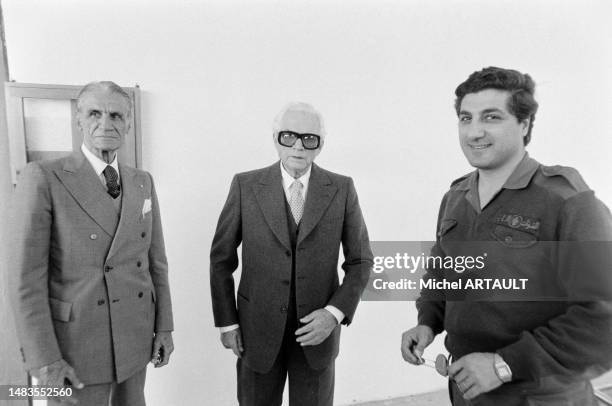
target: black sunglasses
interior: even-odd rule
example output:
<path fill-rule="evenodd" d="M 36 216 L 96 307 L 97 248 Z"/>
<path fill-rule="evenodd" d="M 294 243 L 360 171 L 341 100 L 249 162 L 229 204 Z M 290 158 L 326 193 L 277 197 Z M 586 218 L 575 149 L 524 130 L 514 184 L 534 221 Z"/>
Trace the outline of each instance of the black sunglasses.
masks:
<path fill-rule="evenodd" d="M 293 147 L 297 140 L 301 140 L 303 147 L 308 150 L 313 150 L 319 148 L 320 144 L 320 136 L 315 134 L 305 133 L 302 134 L 287 130 L 283 130 L 278 132 L 278 141 L 280 145 L 287 147 Z"/>

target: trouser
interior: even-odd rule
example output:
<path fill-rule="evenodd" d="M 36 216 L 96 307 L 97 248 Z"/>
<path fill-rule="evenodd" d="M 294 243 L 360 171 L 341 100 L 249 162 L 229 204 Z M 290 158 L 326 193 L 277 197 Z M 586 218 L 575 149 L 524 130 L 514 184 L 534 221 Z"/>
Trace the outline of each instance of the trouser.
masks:
<path fill-rule="evenodd" d="M 146 376 L 146 367 L 120 383 L 113 382 L 101 384 L 87 385 L 82 389 L 73 388 L 73 392 L 72 397 L 78 399 L 78 406 L 145 406 L 144 387 Z M 65 406 L 69 403 L 52 400 L 47 400 L 47 406 Z"/>
<path fill-rule="evenodd" d="M 453 406 L 486 406 L 490 405 L 497 406 L 598 406 L 590 381 L 584 381 L 574 382 L 550 390 L 542 389 L 537 389 L 521 390 L 518 385 L 506 384 L 488 393 L 483 394 L 471 400 L 464 399 L 461 392 L 453 380 L 449 380 L 449 395 Z"/>
<path fill-rule="evenodd" d="M 289 317 L 280 351 L 270 371 L 262 374 L 252 370 L 239 358 L 237 362 L 238 399 L 240 406 L 274 406 L 281 405 L 285 383 L 288 375 L 289 385 L 289 406 L 333 406 L 335 360 L 332 360 L 328 366 L 320 370 L 311 369 L 305 357 L 303 349 L 296 341 L 295 331 L 298 325 L 294 317 Z"/>

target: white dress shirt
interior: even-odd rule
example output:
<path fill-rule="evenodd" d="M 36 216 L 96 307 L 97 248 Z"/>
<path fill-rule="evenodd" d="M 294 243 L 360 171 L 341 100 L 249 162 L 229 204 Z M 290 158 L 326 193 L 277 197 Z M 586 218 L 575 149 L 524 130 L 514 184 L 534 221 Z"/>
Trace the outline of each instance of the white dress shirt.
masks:
<path fill-rule="evenodd" d="M 107 187 L 106 179 L 103 172 L 108 165 L 112 166 L 116 170 L 118 178 L 117 177 L 117 182 L 120 183 L 120 177 L 118 165 L 117 155 L 116 153 L 112 163 L 108 164 L 92 153 L 83 143 L 81 146 L 81 150 L 88 161 L 91 165 L 98 176 L 103 185 L 106 190 Z"/>
<path fill-rule="evenodd" d="M 280 165 L 283 187 L 287 201 L 289 203 L 291 193 L 289 189 L 291 185 L 295 180 L 299 180 L 303 186 L 301 192 L 305 203 L 307 194 L 312 165 L 307 170 L 301 177 L 295 178 L 288 173 L 280 161 Z M 331 305 L 328 305 L 324 308 L 329 311 L 335 318 L 340 325 L 345 316 L 342 311 Z M 220 327 L 220 332 L 222 333 L 234 330 L 240 327 L 238 324 L 228 326 Z"/>

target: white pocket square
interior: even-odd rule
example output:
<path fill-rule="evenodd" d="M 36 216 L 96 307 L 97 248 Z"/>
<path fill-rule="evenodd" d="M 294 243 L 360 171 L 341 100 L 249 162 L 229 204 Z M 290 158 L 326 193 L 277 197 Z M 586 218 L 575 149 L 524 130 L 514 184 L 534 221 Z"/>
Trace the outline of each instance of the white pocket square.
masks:
<path fill-rule="evenodd" d="M 150 212 L 152 208 L 152 206 L 151 199 L 145 199 L 143 204 L 142 211 L 142 217 L 144 218 L 146 214 Z"/>

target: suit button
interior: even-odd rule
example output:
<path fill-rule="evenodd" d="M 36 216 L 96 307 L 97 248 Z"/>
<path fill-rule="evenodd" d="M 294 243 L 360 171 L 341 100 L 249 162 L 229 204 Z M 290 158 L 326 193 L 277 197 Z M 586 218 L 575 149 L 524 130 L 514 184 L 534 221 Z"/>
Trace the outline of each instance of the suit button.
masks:
<path fill-rule="evenodd" d="M 513 242 L 511 241 L 513 240 L 511 236 L 506 236 L 504 240 L 507 243 Z"/>
<path fill-rule="evenodd" d="M 146 236 L 146 232 L 142 232 L 141 235 L 142 238 L 145 238 Z"/>
<path fill-rule="evenodd" d="M 289 257 L 291 256 L 291 252 L 287 250 L 286 252 L 286 256 Z"/>
<path fill-rule="evenodd" d="M 143 296 L 143 292 L 139 292 L 138 295 L 139 298 L 142 298 Z"/>
<path fill-rule="evenodd" d="M 98 300 L 97 304 L 100 306 L 104 304 L 105 304 L 105 300 L 101 300 L 103 299 L 99 300 Z"/>
<path fill-rule="evenodd" d="M 112 300 L 112 303 L 116 303 L 120 301 L 119 299 L 116 299 Z"/>
<path fill-rule="evenodd" d="M 281 306 L 280 311 L 282 313 L 287 313 L 288 310 L 287 306 Z"/>
<path fill-rule="evenodd" d="M 96 240 L 98 238 L 97 234 L 94 233 L 90 235 L 90 239 L 92 240 Z"/>
<path fill-rule="evenodd" d="M 108 266 L 108 265 L 104 267 L 104 271 L 107 272 L 111 271 L 113 268 L 112 266 Z"/>
<path fill-rule="evenodd" d="M 137 267 L 141 267 L 142 266 L 142 262 L 140 261 L 141 260 L 137 261 Z"/>
<path fill-rule="evenodd" d="M 290 280 L 282 280 L 282 282 L 284 285 L 288 285 L 290 284 Z"/>

